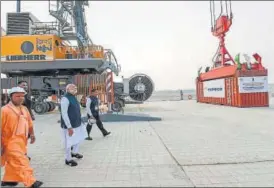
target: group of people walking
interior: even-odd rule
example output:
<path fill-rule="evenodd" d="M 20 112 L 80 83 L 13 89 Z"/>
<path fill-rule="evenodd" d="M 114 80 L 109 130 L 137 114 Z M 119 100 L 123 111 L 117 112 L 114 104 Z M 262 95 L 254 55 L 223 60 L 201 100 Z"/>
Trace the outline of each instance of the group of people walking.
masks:
<path fill-rule="evenodd" d="M 0 186 L 15 186 L 19 183 L 23 183 L 27 187 L 37 188 L 42 186 L 43 182 L 35 179 L 33 171 L 30 165 L 31 158 L 27 155 L 27 147 L 29 139 L 31 144 L 35 143 L 36 139 L 33 124 L 35 117 L 31 109 L 31 102 L 30 95 L 27 94 L 28 88 L 28 83 L 25 81 L 20 81 L 17 87 L 12 88 L 9 93 L 9 98 L 6 104 L 2 104 L 1 113 L 1 166 L 5 168 L 5 172 Z M 76 85 L 72 84 L 68 84 L 66 87 L 66 93 L 62 98 L 60 104 L 61 118 L 60 122 L 64 141 L 65 151 L 65 164 L 73 167 L 78 165 L 76 161 L 72 158 L 82 159 L 83 155 L 79 151 L 80 143 L 84 140 L 92 140 L 90 133 L 93 125 L 95 122 L 101 131 L 103 136 L 106 136 L 110 134 L 104 127 L 100 118 L 99 107 L 99 101 L 97 97 L 98 93 L 96 89 L 91 90 L 91 94 L 87 99 L 86 108 L 88 121 L 86 126 L 82 120 L 81 109 L 76 97 L 77 91 Z"/>

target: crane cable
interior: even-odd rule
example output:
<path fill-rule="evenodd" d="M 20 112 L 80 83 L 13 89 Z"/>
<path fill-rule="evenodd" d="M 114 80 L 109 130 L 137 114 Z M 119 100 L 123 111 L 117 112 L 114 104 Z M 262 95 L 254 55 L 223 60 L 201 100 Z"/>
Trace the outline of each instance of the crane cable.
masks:
<path fill-rule="evenodd" d="M 214 28 L 215 30 L 216 21 L 215 8 L 215 4 L 214 0 L 210 0 L 210 4 L 211 20 L 211 30 L 213 33 Z M 212 62 L 215 63 L 215 61 L 216 61 L 218 57 L 218 54 L 220 47 L 219 45 L 218 48 L 214 55 L 212 59 Z"/>
<path fill-rule="evenodd" d="M 228 4 L 227 0 L 225 2 L 226 10 L 226 14 L 228 15 L 225 15 L 229 17 L 228 10 Z"/>
<path fill-rule="evenodd" d="M 229 0 L 230 14 L 230 19 L 234 18 L 233 17 L 232 9 L 231 0 Z"/>
<path fill-rule="evenodd" d="M 210 6 L 211 20 L 211 29 L 212 33 L 215 27 L 216 21 L 215 9 L 215 5 L 214 0 L 210 0 Z"/>
<path fill-rule="evenodd" d="M 213 21 L 214 23 L 213 19 L 212 13 L 213 14 L 212 8 L 213 10 L 212 4 L 212 0 L 210 0 L 210 11 L 211 25 L 211 33 L 213 30 L 213 24 L 214 26 Z M 213 1 L 213 3 L 214 3 L 214 2 Z"/>
<path fill-rule="evenodd" d="M 220 13 L 218 19 L 221 15 L 222 17 L 223 11 L 223 4 L 222 0 L 220 2 L 220 6 L 221 8 Z"/>
<path fill-rule="evenodd" d="M 211 27 L 212 33 L 215 28 L 216 24 L 215 9 L 215 5 L 214 0 L 210 0 L 210 5 L 211 21 Z M 232 11 L 231 0 L 225 0 L 226 10 L 226 16 L 230 17 L 231 19 L 233 16 Z M 218 54 L 220 47 L 219 45 L 218 48 L 212 59 L 212 62 L 215 63 L 218 58 Z M 222 0 L 220 1 L 221 9 L 219 17 L 222 16 L 223 12 L 223 5 Z M 228 10 L 228 2 L 226 1 L 229 1 L 229 9 L 231 10 Z M 230 12 L 230 16 L 229 14 Z"/>
<path fill-rule="evenodd" d="M 225 1 L 226 9 L 226 13 L 228 18 L 231 19 L 233 16 L 232 11 L 231 0 L 227 0 Z"/>

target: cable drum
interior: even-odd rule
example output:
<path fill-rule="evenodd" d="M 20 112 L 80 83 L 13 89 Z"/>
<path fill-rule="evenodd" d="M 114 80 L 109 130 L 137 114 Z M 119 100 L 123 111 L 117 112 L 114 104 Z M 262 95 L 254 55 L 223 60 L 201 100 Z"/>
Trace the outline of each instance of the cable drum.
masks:
<path fill-rule="evenodd" d="M 154 90 L 154 84 L 151 78 L 148 76 L 144 74 L 135 74 L 129 78 L 129 95 L 131 99 L 138 101 L 145 101 L 150 98 Z"/>

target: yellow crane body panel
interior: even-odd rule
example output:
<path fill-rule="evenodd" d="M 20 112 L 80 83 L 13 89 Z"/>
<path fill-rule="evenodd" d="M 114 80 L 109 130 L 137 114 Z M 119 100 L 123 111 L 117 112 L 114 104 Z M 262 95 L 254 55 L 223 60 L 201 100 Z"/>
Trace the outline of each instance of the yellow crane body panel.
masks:
<path fill-rule="evenodd" d="M 1 36 L 1 60 L 8 62 L 21 62 L 28 61 L 26 62 L 36 61 L 34 62 L 41 61 L 53 61 L 56 59 L 67 59 L 65 54 L 69 53 L 73 56 L 76 56 L 76 52 L 72 49 L 68 53 L 69 46 L 63 44 L 62 40 L 58 36 L 54 35 L 10 35 L 6 36 Z"/>

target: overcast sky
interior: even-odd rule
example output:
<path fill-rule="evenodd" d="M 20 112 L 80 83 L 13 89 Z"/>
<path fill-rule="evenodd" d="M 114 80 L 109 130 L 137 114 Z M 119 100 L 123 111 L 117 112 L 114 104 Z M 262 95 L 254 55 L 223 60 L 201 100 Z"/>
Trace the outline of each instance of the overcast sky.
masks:
<path fill-rule="evenodd" d="M 201 66 L 211 65 L 211 60 L 218 46 L 218 42 L 217 38 L 213 37 L 210 31 L 210 9 L 208 1 L 194 2 L 196 1 L 178 1 L 174 2 L 166 1 L 158 2 L 138 1 L 118 2 L 103 1 L 97 2 L 90 2 L 90 6 L 86 10 L 87 20 L 89 33 L 94 43 L 102 45 L 113 50 L 122 67 L 122 75 L 128 77 L 135 73 L 141 72 L 149 75 L 155 82 L 156 89 L 171 89 L 194 88 L 195 78 L 197 74 L 197 69 Z M 269 70 L 269 82 L 274 82 L 274 2 L 270 1 L 246 1 L 240 2 L 232 1 L 232 10 L 234 14 L 234 21 L 230 31 L 227 35 L 227 48 L 233 57 L 239 52 L 251 55 L 255 52 L 259 53 L 262 57 L 263 63 Z M 22 11 L 27 11 L 31 12 L 41 21 L 46 21 L 55 20 L 49 15 L 48 8 L 48 1 L 27 1 L 21 3 Z M 16 11 L 16 2 L 1 1 L 1 21 L 4 28 L 6 27 L 6 13 Z M 217 3 L 216 8 L 220 5 Z"/>

